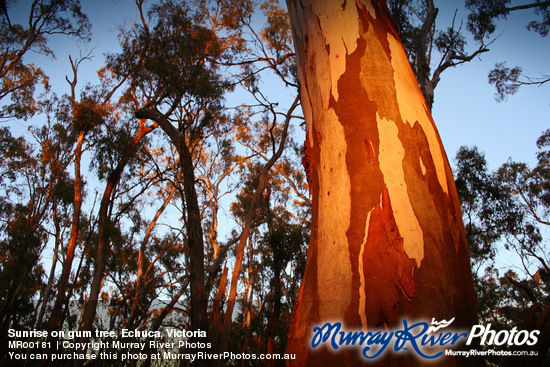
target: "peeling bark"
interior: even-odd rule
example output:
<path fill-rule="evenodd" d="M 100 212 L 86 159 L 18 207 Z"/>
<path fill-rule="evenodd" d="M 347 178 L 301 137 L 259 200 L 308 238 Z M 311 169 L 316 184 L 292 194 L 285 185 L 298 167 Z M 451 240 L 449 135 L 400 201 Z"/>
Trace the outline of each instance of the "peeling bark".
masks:
<path fill-rule="evenodd" d="M 296 353 L 297 359 L 292 365 L 332 365 L 344 362 L 364 362 L 356 351 L 330 351 L 310 348 L 312 327 L 330 321 L 341 321 L 344 328 L 368 328 L 391 327 L 400 323 L 402 319 L 455 319 L 454 327 L 473 325 L 476 320 L 476 304 L 467 246 L 456 189 L 448 161 L 427 104 L 419 87 L 383 1 L 366 1 L 287 0 L 298 62 L 302 105 L 307 125 L 305 148 L 311 182 L 312 206 L 312 230 L 305 275 L 291 321 L 287 353 Z M 388 355 L 381 364 L 419 365 L 423 362 L 408 355 Z M 457 365 L 458 361 L 447 357 L 440 362 L 447 366 Z M 479 363 L 472 359 L 460 361 L 461 365 Z"/>

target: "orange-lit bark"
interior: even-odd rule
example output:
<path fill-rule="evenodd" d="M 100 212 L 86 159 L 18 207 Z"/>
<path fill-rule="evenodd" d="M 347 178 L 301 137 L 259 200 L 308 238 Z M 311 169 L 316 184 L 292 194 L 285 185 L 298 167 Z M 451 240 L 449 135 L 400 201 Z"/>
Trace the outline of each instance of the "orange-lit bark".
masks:
<path fill-rule="evenodd" d="M 384 1 L 287 0 L 298 60 L 302 104 L 307 124 L 305 148 L 310 176 L 313 211 L 312 228 L 307 267 L 291 323 L 287 352 L 296 354 L 297 359 L 292 365 L 331 365 L 361 362 L 357 349 L 342 351 L 310 348 L 312 327 L 327 322 L 340 321 L 345 329 L 391 328 L 404 318 L 429 321 L 456 318 L 453 327 L 471 325 L 476 321 L 476 303 L 459 203 L 453 178 L 440 138 L 402 46 L 390 22 Z M 390 365 L 417 365 L 423 362 L 409 355 L 389 355 L 380 363 Z M 439 363 L 456 366 L 457 361 L 445 357 Z M 478 363 L 472 359 L 462 363 Z"/>
<path fill-rule="evenodd" d="M 80 131 L 79 134 L 74 154 L 75 175 L 74 184 L 74 201 L 73 218 L 71 228 L 71 234 L 69 240 L 63 265 L 62 272 L 58 285 L 58 293 L 51 315 L 49 325 L 50 331 L 59 329 L 59 323 L 61 315 L 62 307 L 66 302 L 66 293 L 78 238 L 82 203 L 82 181 L 80 169 L 81 165 L 82 148 L 86 131 Z"/>

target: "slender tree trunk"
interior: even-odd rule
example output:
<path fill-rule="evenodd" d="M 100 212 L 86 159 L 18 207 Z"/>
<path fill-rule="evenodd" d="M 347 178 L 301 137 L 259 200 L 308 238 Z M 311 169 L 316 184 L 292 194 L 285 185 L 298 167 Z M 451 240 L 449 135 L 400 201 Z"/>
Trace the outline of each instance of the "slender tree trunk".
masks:
<path fill-rule="evenodd" d="M 110 223 L 109 208 L 112 202 L 112 195 L 117 185 L 124 167 L 120 165 L 109 175 L 100 206 L 98 218 L 98 239 L 97 252 L 95 256 L 93 277 L 89 295 L 82 318 L 80 329 L 86 331 L 92 330 L 93 321 L 96 313 L 99 296 L 102 286 L 109 247 L 109 225 Z M 81 342 L 86 342 L 87 339 L 82 339 Z"/>
<path fill-rule="evenodd" d="M 50 317 L 49 328 L 50 331 L 59 330 L 60 326 L 60 319 L 62 312 L 62 307 L 65 302 L 66 293 L 68 285 L 78 238 L 82 203 L 82 190 L 81 167 L 82 148 L 86 131 L 80 131 L 74 153 L 74 168 L 75 172 L 73 205 L 74 205 L 70 236 L 65 257 L 62 268 L 62 273 L 58 283 L 58 294 Z"/>
<path fill-rule="evenodd" d="M 58 258 L 59 254 L 59 250 L 61 246 L 61 231 L 58 217 L 55 208 L 52 214 L 55 230 L 55 242 L 54 249 L 50 271 L 46 288 L 44 293 L 43 300 L 41 305 L 39 314 L 35 323 L 35 328 L 42 328 L 42 322 L 52 290 L 54 286 L 54 281 Z"/>
<path fill-rule="evenodd" d="M 452 327 L 465 327 L 476 322 L 476 302 L 459 202 L 452 174 L 440 138 L 402 46 L 391 23 L 384 1 L 287 0 L 297 55 L 302 104 L 307 125 L 305 162 L 311 182 L 312 206 L 312 230 L 306 270 L 291 321 L 287 352 L 297 354 L 293 365 L 348 365 L 365 362 L 357 349 L 333 350 L 310 347 L 313 326 L 340 320 L 342 327 L 359 329 L 392 327 L 401 324 L 401 318 L 426 321 L 456 318 Z M 387 353 L 382 363 L 386 365 L 419 365 L 423 362 L 409 354 L 399 355 Z M 459 361 L 444 356 L 439 362 L 446 366 L 458 365 Z M 461 365 L 478 364 L 477 359 L 460 360 Z"/>
<path fill-rule="evenodd" d="M 184 195 L 183 202 L 186 212 L 188 245 L 190 250 L 188 262 L 189 272 L 189 281 L 191 297 L 190 311 L 191 317 L 191 326 L 192 330 L 209 331 L 208 325 L 207 312 L 208 300 L 205 285 L 204 252 L 204 244 L 200 209 L 198 203 L 198 198 L 195 187 L 195 178 L 194 167 L 191 153 L 185 135 L 171 124 L 166 115 L 164 115 L 157 110 L 144 108 L 135 112 L 136 118 L 146 118 L 155 121 L 163 130 L 168 136 L 174 145 L 178 152 L 183 175 Z M 209 364 L 209 361 L 201 361 L 200 364 Z M 204 338 L 200 340 L 204 342 Z"/>
<path fill-rule="evenodd" d="M 141 243 L 140 249 L 138 253 L 138 268 L 135 289 L 135 294 L 133 298 L 131 315 L 127 325 L 132 329 L 135 325 L 134 324 L 138 317 L 139 309 L 139 302 L 141 298 L 144 284 L 143 284 L 147 274 L 145 267 L 146 265 L 146 257 L 145 252 L 152 232 L 156 225 L 158 219 L 165 210 L 172 199 L 175 191 L 175 186 L 172 186 L 161 207 L 157 211 L 154 218 L 150 223 L 147 229 L 144 237 Z"/>
<path fill-rule="evenodd" d="M 208 300 L 205 289 L 204 248 L 204 244 L 200 209 L 198 203 L 198 198 L 195 187 L 195 181 L 194 168 L 191 153 L 184 136 L 177 145 L 180 156 L 180 162 L 183 173 L 183 180 L 185 196 L 185 204 L 187 215 L 187 225 L 188 243 L 190 251 L 189 260 L 189 279 L 191 295 L 191 324 L 192 330 L 201 330 L 207 332 L 209 331 L 207 313 Z"/>
<path fill-rule="evenodd" d="M 112 199 L 113 193 L 117 186 L 124 170 L 130 159 L 136 151 L 138 145 L 142 138 L 155 129 L 157 125 L 149 126 L 144 126 L 144 121 L 140 121 L 140 126 L 138 131 L 133 138 L 132 145 L 128 147 L 123 157 L 116 167 L 108 176 L 106 185 L 100 205 L 98 217 L 98 244 L 94 264 L 94 269 L 90 293 L 82 317 L 82 321 L 79 330 L 84 331 L 91 331 L 96 313 L 100 293 L 105 277 L 105 268 L 110 242 L 109 236 L 110 216 L 109 210 L 112 204 Z M 77 360 L 72 364 L 75 366 L 82 366 L 83 360 Z M 84 343 L 89 339 L 83 336 L 79 341 Z"/>
<path fill-rule="evenodd" d="M 254 309 L 254 301 L 255 297 L 254 288 L 257 273 L 254 268 L 253 261 L 255 254 L 253 243 L 248 245 L 247 252 L 247 275 L 243 280 L 244 290 L 241 297 L 242 299 L 242 305 L 241 310 L 242 318 L 239 329 L 240 338 L 239 353 L 246 353 L 252 336 L 251 329 L 251 325 L 252 321 L 255 317 Z M 246 360 L 242 358 L 240 366 L 246 366 Z M 259 306 L 260 309 L 263 309 L 263 306 Z"/>
<path fill-rule="evenodd" d="M 162 323 L 167 316 L 173 311 L 174 307 L 188 287 L 189 282 L 186 279 L 181 286 L 177 294 L 173 296 L 169 304 L 165 306 L 155 320 L 154 320 L 150 329 L 152 331 L 157 331 L 162 325 Z M 140 367 L 150 367 L 151 363 L 151 358 L 147 358 Z M 152 349 L 149 344 L 146 344 L 146 349 L 145 347 L 144 353 L 150 355 Z"/>
<path fill-rule="evenodd" d="M 281 296 L 282 298 L 281 281 L 280 277 L 281 275 L 281 262 L 280 255 L 274 255 L 273 273 L 274 271 L 272 286 L 272 308 L 269 312 L 266 335 L 267 343 L 267 353 L 272 354 L 276 353 L 275 346 L 276 341 L 275 338 L 281 312 Z M 275 360 L 271 359 L 267 359 L 265 366 L 275 366 Z"/>
<path fill-rule="evenodd" d="M 280 246 L 281 244 L 270 238 L 270 247 L 272 259 L 272 264 L 273 278 L 270 283 L 271 287 L 271 308 L 268 312 L 268 318 L 265 336 L 267 340 L 267 354 L 275 354 L 275 338 L 281 312 L 281 300 L 282 296 L 281 275 L 282 260 Z M 266 208 L 266 217 L 268 228 L 268 232 L 270 236 L 274 236 L 273 223 L 273 219 L 271 213 L 270 203 L 271 191 L 271 187 L 267 187 Z M 267 359 L 265 365 L 271 367 L 275 367 L 275 360 L 271 359 Z"/>
<path fill-rule="evenodd" d="M 230 292 L 224 322 L 221 343 L 222 350 L 226 350 L 227 348 L 232 320 L 233 311 L 236 299 L 237 291 L 237 285 L 243 258 L 245 246 L 249 236 L 254 215 L 256 210 L 256 206 L 259 201 L 265 187 L 267 180 L 269 171 L 282 154 L 285 144 L 289 125 L 293 112 L 298 105 L 298 98 L 296 98 L 287 113 L 281 141 L 277 150 L 268 162 L 264 166 L 260 174 L 259 182 L 249 208 L 246 215 L 244 228 L 241 234 L 237 248 L 235 262 L 231 279 Z"/>
<path fill-rule="evenodd" d="M 224 353 L 219 347 L 220 343 L 221 326 L 222 302 L 225 294 L 227 281 L 228 269 L 229 268 L 225 267 L 224 268 L 216 295 L 213 304 L 211 334 L 212 345 L 214 346 L 214 352 L 219 353 Z M 221 365 L 217 361 L 214 365 Z"/>

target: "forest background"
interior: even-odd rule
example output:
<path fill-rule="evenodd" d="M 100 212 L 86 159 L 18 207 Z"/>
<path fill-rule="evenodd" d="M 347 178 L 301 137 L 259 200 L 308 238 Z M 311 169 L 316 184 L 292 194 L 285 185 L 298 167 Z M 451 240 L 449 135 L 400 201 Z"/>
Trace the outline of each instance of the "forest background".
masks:
<path fill-rule="evenodd" d="M 69 1 L 8 2 L 2 19 L 2 79 L 0 229 L 0 336 L 8 329 L 157 329 L 170 326 L 207 330 L 215 350 L 283 352 L 290 315 L 303 272 L 308 239 L 309 197 L 302 147 L 304 126 L 298 102 L 290 31 L 283 4 L 240 1 L 152 2 L 111 1 L 87 2 Z M 548 85 L 548 3 L 507 13 L 485 6 L 518 6 L 507 2 L 467 1 L 468 6 L 435 3 L 439 11 L 422 39 L 422 27 L 435 7 L 431 1 L 389 1 L 389 5 L 416 73 L 422 75 L 422 54 L 427 56 L 429 80 L 444 60 L 462 65 L 445 69 L 434 93 L 433 114 L 444 144 L 453 164 L 470 245 L 481 320 L 502 329 L 529 323 L 537 326 L 549 304 L 548 231 L 549 180 Z M 489 14 L 484 24 L 474 23 L 471 14 Z"/>

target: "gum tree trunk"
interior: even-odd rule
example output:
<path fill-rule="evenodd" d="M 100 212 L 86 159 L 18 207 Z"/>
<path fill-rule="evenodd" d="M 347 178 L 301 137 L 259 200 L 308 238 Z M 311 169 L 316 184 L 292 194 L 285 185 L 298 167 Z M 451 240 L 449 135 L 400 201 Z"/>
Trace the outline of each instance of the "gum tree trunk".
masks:
<path fill-rule="evenodd" d="M 473 325 L 476 321 L 476 302 L 459 202 L 451 170 L 438 133 L 402 46 L 389 19 L 385 3 L 377 0 L 287 0 L 297 55 L 302 105 L 307 124 L 304 165 L 309 176 L 313 207 L 312 232 L 305 275 L 291 321 L 287 353 L 296 353 L 295 365 L 344 365 L 362 361 L 359 349 L 351 348 L 335 351 L 310 347 L 313 326 L 340 320 L 343 328 L 367 329 L 402 326 L 401 319 L 428 321 L 456 318 L 452 327 Z M 424 363 L 410 354 L 398 355 L 387 353 L 381 364 L 406 366 Z M 474 359 L 459 361 L 444 356 L 440 363 L 445 366 L 478 364 Z"/>

